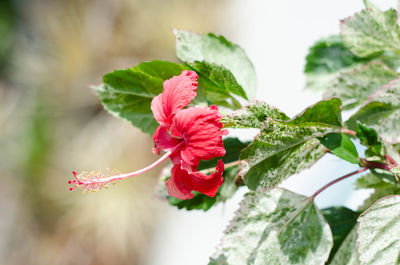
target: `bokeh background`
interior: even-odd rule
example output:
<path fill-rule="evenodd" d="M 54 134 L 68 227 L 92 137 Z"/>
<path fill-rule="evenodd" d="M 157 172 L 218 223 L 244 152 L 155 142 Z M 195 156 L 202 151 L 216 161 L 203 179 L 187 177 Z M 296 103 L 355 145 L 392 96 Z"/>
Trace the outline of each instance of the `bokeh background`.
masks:
<path fill-rule="evenodd" d="M 101 76 L 109 71 L 133 66 L 143 61 L 156 59 L 176 61 L 172 28 L 186 29 L 201 33 L 210 32 L 223 35 L 244 47 L 257 70 L 259 87 L 257 97 L 293 115 L 318 99 L 318 94 L 303 91 L 304 79 L 302 72 L 307 48 L 319 38 L 338 33 L 338 21 L 364 7 L 361 0 L 254 1 L 236 0 L 26 0 L 0 0 L 0 264 L 11 265 L 27 264 L 42 265 L 75 264 L 79 265 L 126 264 L 166 265 L 189 264 L 206 264 L 243 192 L 239 192 L 230 202 L 212 209 L 209 213 L 179 211 L 153 196 L 159 168 L 101 192 L 89 195 L 68 191 L 67 182 L 74 170 L 116 168 L 122 172 L 144 167 L 155 159 L 151 153 L 152 139 L 127 123 L 111 116 L 104 111 L 88 85 L 101 83 Z M 325 159 L 315 168 L 283 184 L 303 194 L 309 194 L 324 183 L 329 174 L 341 175 L 352 168 L 340 165 L 336 160 Z M 351 191 L 351 180 L 326 192 L 318 202 L 321 206 L 343 204 L 355 208 L 363 194 L 348 195 L 342 191 Z M 384 8 L 396 5 L 396 1 L 375 1 Z"/>

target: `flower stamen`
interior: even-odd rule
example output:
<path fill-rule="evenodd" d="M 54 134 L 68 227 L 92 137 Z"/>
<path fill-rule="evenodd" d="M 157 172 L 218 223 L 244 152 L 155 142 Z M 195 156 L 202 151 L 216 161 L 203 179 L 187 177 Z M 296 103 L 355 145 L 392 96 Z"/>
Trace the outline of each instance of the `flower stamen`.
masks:
<path fill-rule="evenodd" d="M 101 172 L 93 171 L 88 172 L 84 171 L 78 174 L 74 171 L 72 172 L 74 176 L 74 179 L 67 182 L 72 185 L 68 190 L 72 191 L 76 188 L 82 188 L 86 192 L 96 192 L 104 187 L 107 188 L 110 184 L 114 184 L 120 180 L 132 177 L 143 173 L 148 171 L 157 166 L 167 159 L 176 149 L 175 147 L 174 150 L 169 151 L 166 153 L 159 159 L 152 164 L 142 169 L 132 172 L 124 174 L 121 174 L 115 171 L 107 172 L 109 174 L 102 174 Z"/>

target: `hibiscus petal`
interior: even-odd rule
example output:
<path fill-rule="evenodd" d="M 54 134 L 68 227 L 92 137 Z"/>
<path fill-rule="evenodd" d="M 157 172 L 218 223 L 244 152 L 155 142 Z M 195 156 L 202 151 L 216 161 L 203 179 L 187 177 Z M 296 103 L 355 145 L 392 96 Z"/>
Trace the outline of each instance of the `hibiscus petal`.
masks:
<path fill-rule="evenodd" d="M 175 165 L 171 172 L 172 177 L 170 178 L 171 182 L 179 183 L 180 187 L 179 194 L 176 190 L 177 185 L 174 186 L 175 189 L 170 188 L 166 187 L 170 195 L 176 197 L 176 195 L 182 197 L 182 191 L 186 192 L 194 190 L 204 194 L 211 197 L 214 197 L 219 188 L 223 183 L 223 179 L 222 175 L 224 170 L 224 163 L 219 159 L 218 165 L 215 172 L 209 175 L 207 175 L 199 171 L 188 172 L 187 170 L 183 169 L 178 165 Z M 171 192 L 175 194 L 175 195 L 172 195 Z"/>
<path fill-rule="evenodd" d="M 191 178 L 191 186 L 193 186 L 195 191 L 197 191 L 211 197 L 214 197 L 219 188 L 223 183 L 223 179 L 222 175 L 224 170 L 224 164 L 221 159 L 220 161 L 219 159 L 218 165 L 216 169 L 217 171 L 209 175 L 204 174 L 199 171 L 195 171 L 191 173 L 190 172 Z"/>
<path fill-rule="evenodd" d="M 153 136 L 154 144 L 153 153 L 155 154 L 159 154 L 161 150 L 168 151 L 172 150 L 173 148 L 181 142 L 181 140 L 171 137 L 163 127 L 159 126 L 156 130 Z"/>
<path fill-rule="evenodd" d="M 198 84 L 197 80 L 198 76 L 195 71 L 188 71 L 184 70 L 179 76 L 175 76 L 168 80 L 164 81 L 163 86 L 164 88 L 163 93 L 153 98 L 151 105 L 151 108 L 155 118 L 159 123 L 162 127 L 167 128 L 172 124 L 172 119 L 177 112 L 187 106 L 196 95 L 197 86 Z"/>
<path fill-rule="evenodd" d="M 179 111 L 174 118 L 171 128 L 171 135 L 184 139 L 185 145 L 180 153 L 182 159 L 181 163 L 183 168 L 190 171 L 194 170 L 198 165 L 201 160 L 208 160 L 217 157 L 225 156 L 225 149 L 222 140 L 222 136 L 227 134 L 227 130 L 221 130 L 223 125 L 220 121 L 222 116 L 215 105 L 209 108 L 192 107 Z"/>
<path fill-rule="evenodd" d="M 182 200 L 191 199 L 193 198 L 193 194 L 191 193 L 191 189 L 185 185 L 184 186 L 183 179 L 183 178 L 188 177 L 180 172 L 182 171 L 182 170 L 179 164 L 174 166 L 171 170 L 171 178 L 165 183 L 167 191 L 169 195 Z"/>

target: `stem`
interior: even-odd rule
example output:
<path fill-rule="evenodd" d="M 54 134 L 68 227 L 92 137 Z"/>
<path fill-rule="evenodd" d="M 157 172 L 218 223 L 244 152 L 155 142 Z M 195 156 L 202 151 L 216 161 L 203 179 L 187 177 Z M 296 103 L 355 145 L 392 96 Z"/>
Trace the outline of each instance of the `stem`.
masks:
<path fill-rule="evenodd" d="M 120 174 L 108 177 L 101 178 L 95 179 L 83 180 L 79 180 L 75 177 L 78 182 L 79 185 L 85 185 L 102 184 L 110 182 L 127 178 L 135 176 L 143 173 L 157 166 L 166 160 L 172 153 L 172 151 L 169 151 L 166 153 L 159 159 L 150 165 L 142 169 L 128 173 L 124 174 Z"/>
<path fill-rule="evenodd" d="M 391 163 L 391 168 L 397 167 L 398 165 L 396 161 L 388 154 L 385 155 L 387 160 Z M 396 173 L 392 172 L 393 173 L 398 184 L 400 185 L 400 181 L 399 178 Z M 400 6 L 400 0 L 399 0 L 398 4 L 399 3 Z"/>
<path fill-rule="evenodd" d="M 317 195 L 318 195 L 323 191 L 332 185 L 340 181 L 349 177 L 365 171 L 369 169 L 366 166 L 355 171 L 343 176 L 332 181 L 327 184 L 315 192 L 311 197 L 310 197 L 313 201 Z"/>
<path fill-rule="evenodd" d="M 356 132 L 348 129 L 346 128 L 342 128 L 341 131 L 341 133 L 347 134 L 352 136 L 356 136 Z"/>
<path fill-rule="evenodd" d="M 393 173 L 398 184 L 400 185 L 400 181 L 396 173 Z"/>
<path fill-rule="evenodd" d="M 235 185 L 238 186 L 242 186 L 244 182 L 242 177 L 238 174 L 237 175 L 234 180 Z M 225 164 L 224 169 L 225 169 L 236 166 L 241 164 L 241 161 L 239 160 Z M 208 168 L 210 169 L 201 170 L 202 173 L 208 174 L 213 172 L 216 170 L 213 168 Z"/>
<path fill-rule="evenodd" d="M 369 161 L 365 159 L 361 158 L 360 159 L 360 165 L 369 169 L 375 169 L 377 168 L 385 170 L 390 171 L 390 170 L 393 166 L 386 164 L 378 162 L 373 161 Z"/>
<path fill-rule="evenodd" d="M 243 177 L 239 174 L 238 174 L 235 176 L 234 183 L 237 187 L 243 186 L 241 185 L 244 185 L 244 181 Z"/>
<path fill-rule="evenodd" d="M 388 154 L 385 155 L 388 160 L 393 166 L 394 167 L 396 167 L 398 165 L 396 161 Z"/>
<path fill-rule="evenodd" d="M 244 182 L 242 177 L 238 174 L 237 174 L 234 180 L 235 185 L 239 187 L 239 186 L 243 185 Z M 228 168 L 236 166 L 241 164 L 241 161 L 239 160 L 225 164 L 224 169 L 224 170 Z M 216 170 L 213 168 L 208 168 L 210 169 L 201 170 L 202 173 L 208 174 L 213 172 Z"/>
<path fill-rule="evenodd" d="M 241 161 L 240 160 L 236 160 L 238 161 L 231 162 L 224 165 L 224 170 L 228 168 L 233 167 L 239 165 L 240 165 Z M 215 168 L 207 168 L 209 169 L 200 170 L 202 173 L 207 174 L 211 173 L 215 171 Z"/>
<path fill-rule="evenodd" d="M 228 168 L 236 166 L 241 164 L 241 161 L 239 160 L 232 162 L 226 164 L 225 167 L 226 168 Z"/>

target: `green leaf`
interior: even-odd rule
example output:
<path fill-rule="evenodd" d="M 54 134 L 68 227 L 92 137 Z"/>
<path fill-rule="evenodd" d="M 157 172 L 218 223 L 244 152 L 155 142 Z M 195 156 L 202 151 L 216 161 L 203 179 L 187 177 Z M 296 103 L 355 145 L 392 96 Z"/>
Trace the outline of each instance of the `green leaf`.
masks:
<path fill-rule="evenodd" d="M 387 51 L 396 51 L 400 50 L 400 33 L 397 21 L 397 15 L 396 10 L 392 9 L 385 12 L 381 12 L 373 9 L 365 9 L 351 17 L 342 20 L 341 25 L 341 34 L 344 44 L 356 55 L 362 57 L 372 56 Z"/>
<path fill-rule="evenodd" d="M 190 68 L 198 73 L 200 77 L 200 80 L 204 83 L 203 85 L 210 88 L 206 89 L 206 91 L 210 91 L 224 95 L 228 96 L 232 93 L 241 97 L 247 99 L 246 93 L 243 89 L 237 82 L 235 78 L 231 72 L 224 67 L 219 65 L 196 61 L 196 62 L 187 64 Z"/>
<path fill-rule="evenodd" d="M 398 176 L 400 176 L 400 166 L 398 165 L 395 167 L 390 169 L 390 172 L 397 175 Z"/>
<path fill-rule="evenodd" d="M 288 122 L 288 124 L 299 125 L 308 125 L 313 126 L 313 125 L 325 127 L 342 127 L 341 108 L 342 103 L 340 99 L 336 98 L 322 100 L 315 104 L 305 109 L 302 113 L 298 115 Z"/>
<path fill-rule="evenodd" d="M 0 34 L 1 38 L 0 47 L 0 70 L 1 78 L 3 79 L 5 73 L 4 69 L 9 67 L 12 54 L 13 45 L 16 39 L 17 31 L 14 29 L 17 24 L 17 9 L 12 1 L 2 1 L 0 5 Z"/>
<path fill-rule="evenodd" d="M 400 57 L 398 53 L 396 52 L 391 51 L 387 51 L 377 57 L 376 62 L 381 62 L 388 66 L 389 68 L 397 70 L 400 66 Z"/>
<path fill-rule="evenodd" d="M 389 171 L 377 168 L 375 169 L 370 169 L 371 173 L 381 179 L 385 182 L 390 183 L 393 185 L 397 185 L 397 182 L 395 177 L 393 173 L 396 173 L 398 176 L 398 170 L 397 168 L 393 168 Z"/>
<path fill-rule="evenodd" d="M 306 63 L 304 72 L 306 73 L 307 79 L 306 88 L 309 88 L 319 90 L 326 90 L 327 86 L 336 76 L 339 71 L 350 68 L 355 65 L 370 60 L 368 59 L 360 58 L 351 53 L 349 49 L 342 43 L 340 36 L 335 35 L 322 39 L 316 42 L 309 50 L 309 52 L 306 58 Z"/>
<path fill-rule="evenodd" d="M 198 192 L 193 192 L 194 194 L 193 198 L 188 200 L 181 200 L 168 195 L 167 199 L 169 204 L 178 208 L 178 209 L 195 210 L 201 210 L 206 211 L 210 209 L 216 202 L 216 197 L 209 197 L 205 195 Z"/>
<path fill-rule="evenodd" d="M 372 173 L 368 173 L 370 174 L 363 175 L 362 177 L 358 178 L 355 184 L 357 189 L 385 189 L 389 188 L 389 189 L 394 187 L 392 183 L 386 180 L 386 178 L 379 177 Z"/>
<path fill-rule="evenodd" d="M 364 211 L 368 208 L 379 199 L 386 196 L 395 194 L 400 195 L 400 190 L 398 186 L 394 185 L 388 185 L 387 187 L 382 185 L 382 186 L 374 188 L 373 192 L 362 204 L 358 209 L 360 211 Z"/>
<path fill-rule="evenodd" d="M 365 154 L 367 156 L 366 160 L 376 162 L 387 164 L 388 162 L 385 156 L 386 153 L 393 156 L 393 152 L 397 153 L 390 145 L 386 145 L 382 142 L 377 133 L 374 129 L 363 124 L 357 121 L 357 127 L 356 132 L 357 136 L 360 140 L 361 144 L 367 147 Z M 385 188 L 389 185 L 397 184 L 396 179 L 393 173 L 387 170 L 376 168 L 374 169 L 370 169 L 372 176 L 369 175 L 369 174 L 362 178 L 357 181 L 356 185 L 360 187 L 364 186 L 364 188 Z M 373 178 L 376 177 L 379 181 Z M 390 170 L 393 171 L 395 172 L 395 169 Z"/>
<path fill-rule="evenodd" d="M 372 1 L 368 0 L 363 0 L 363 2 L 366 8 L 373 9 L 379 11 L 380 11 L 379 7 L 372 3 Z"/>
<path fill-rule="evenodd" d="M 330 229 L 319 210 L 310 199 L 283 189 L 275 189 L 259 192 L 251 192 L 246 195 L 234 217 L 227 228 L 215 254 L 211 257 L 209 265 L 235 265 L 252 264 L 256 265 L 267 264 L 298 264 L 317 265 L 324 264 L 328 257 L 332 244 L 332 237 Z"/>
<path fill-rule="evenodd" d="M 215 64 L 223 67 L 227 69 L 232 73 L 236 80 L 243 88 L 247 96 L 251 99 L 255 97 L 256 81 L 256 75 L 254 67 L 243 50 L 237 45 L 230 42 L 221 36 L 216 36 L 212 34 L 203 34 L 199 35 L 191 32 L 180 30 L 173 30 L 176 37 L 176 49 L 177 57 L 184 62 L 190 64 L 196 62 L 204 62 L 210 64 Z"/>
<path fill-rule="evenodd" d="M 152 99 L 163 91 L 163 82 L 173 76 L 178 75 L 186 68 L 179 64 L 161 61 L 151 61 L 142 63 L 134 67 L 123 70 L 118 70 L 105 75 L 103 78 L 103 84 L 97 86 L 93 86 L 94 91 L 98 96 L 106 110 L 113 115 L 129 122 L 146 133 L 153 134 L 158 125 L 153 116 L 150 106 Z"/>
<path fill-rule="evenodd" d="M 359 160 L 358 154 L 355 146 L 349 137 L 350 136 L 348 136 L 344 134 L 332 133 L 324 136 L 320 138 L 319 139 L 322 144 L 329 149 L 331 153 L 335 154 L 336 156 L 349 162 L 354 164 L 358 164 Z"/>
<path fill-rule="evenodd" d="M 356 128 L 357 120 L 364 124 L 371 127 L 376 130 L 379 135 L 387 142 L 395 143 L 400 142 L 400 137 L 399 133 L 400 127 L 400 79 L 391 82 L 376 92 L 368 98 L 363 107 L 358 110 L 346 123 L 348 128 L 355 130 Z"/>
<path fill-rule="evenodd" d="M 235 79 L 229 71 L 222 67 L 205 63 L 196 62 L 190 66 L 188 65 L 190 69 L 195 71 L 199 74 L 198 83 L 198 89 L 203 96 L 204 94 L 204 101 L 220 106 L 223 106 L 232 109 L 237 109 L 241 107 L 241 105 L 234 96 L 231 95 L 231 92 L 240 94 L 244 92 L 241 87 L 237 84 Z"/>
<path fill-rule="evenodd" d="M 366 151 L 366 156 L 369 157 L 374 156 L 383 157 L 384 155 L 384 146 L 380 139 L 379 138 L 377 133 L 376 130 L 358 121 L 356 123 L 356 135 L 359 139 L 362 145 L 366 146 L 368 148 Z"/>
<path fill-rule="evenodd" d="M 308 108 L 302 113 L 289 121 L 280 121 L 268 119 L 264 122 L 261 128 L 260 133 L 249 146 L 242 151 L 240 159 L 244 160 L 244 166 L 241 173 L 244 176 L 246 185 L 253 190 L 261 186 L 267 188 L 271 188 L 275 186 L 292 174 L 297 173 L 315 163 L 325 152 L 325 148 L 321 146 L 315 138 L 321 137 L 327 134 L 341 131 L 341 112 L 340 107 L 341 103 L 339 99 L 332 99 L 322 101 Z"/>
<path fill-rule="evenodd" d="M 314 165 L 326 152 L 326 148 L 316 139 L 312 139 L 303 143 L 273 155 L 253 165 L 251 159 L 243 161 L 243 166 L 240 173 L 245 178 L 245 183 L 250 189 L 254 190 L 260 187 L 270 188 L 275 187 L 290 176 L 301 172 L 302 170 L 307 169 Z"/>
<path fill-rule="evenodd" d="M 387 154 L 391 156 L 394 160 L 399 162 L 400 161 L 400 154 L 398 150 L 397 151 L 395 147 L 393 147 L 395 146 L 387 142 L 383 142 L 384 146 L 384 148 Z M 399 164 L 400 164 L 400 163 L 397 163 Z"/>
<path fill-rule="evenodd" d="M 222 122 L 225 128 L 260 128 L 263 122 L 268 118 L 285 121 L 289 119 L 289 117 L 278 109 L 264 102 L 260 101 L 255 101 L 241 109 L 228 114 L 223 115 Z"/>
<path fill-rule="evenodd" d="M 395 195 L 382 198 L 376 202 L 361 215 L 358 220 L 357 241 L 359 257 L 360 257 L 361 265 L 368 264 L 374 264 L 378 265 L 382 264 L 399 264 L 400 248 L 400 196 Z"/>
<path fill-rule="evenodd" d="M 333 257 L 332 261 L 327 264 L 332 265 L 358 265 L 360 264 L 357 250 L 356 241 L 357 237 L 356 230 L 357 226 L 354 226 L 354 227 L 345 239 L 338 249 Z"/>
<path fill-rule="evenodd" d="M 180 209 L 184 208 L 188 210 L 198 209 L 206 211 L 216 204 L 216 203 L 223 202 L 232 197 L 238 188 L 234 181 L 239 172 L 239 166 L 233 166 L 235 167 L 226 168 L 223 173 L 224 181 L 223 185 L 219 189 L 215 197 L 210 197 L 198 192 L 194 192 L 194 198 L 187 200 L 182 200 L 169 196 L 166 191 L 165 182 L 170 176 L 170 168 L 168 168 L 164 171 L 159 184 L 159 189 L 158 191 L 159 197 L 167 198 L 168 202 L 172 205 Z M 248 142 L 242 142 L 236 138 L 227 138 L 223 140 L 226 151 L 226 155 L 222 159 L 225 164 L 239 160 L 239 152 L 248 145 Z M 198 168 L 199 170 L 212 169 L 216 167 L 219 159 L 222 158 L 216 158 L 206 161 L 201 161 Z"/>
<path fill-rule="evenodd" d="M 333 237 L 333 242 L 334 242 L 332 250 L 330 254 L 330 261 L 340 246 L 354 226 L 358 218 L 359 214 L 345 207 L 339 206 L 341 207 L 331 207 L 323 209 L 322 208 L 322 212 L 332 231 Z M 341 264 L 346 264 L 345 262 Z"/>
<path fill-rule="evenodd" d="M 336 72 L 343 69 L 355 64 L 365 61 L 366 59 L 355 56 L 342 42 L 340 36 L 333 35 L 326 38 L 322 39 L 318 41 L 311 47 L 310 46 L 309 52 L 306 58 L 306 63 L 304 72 L 307 74 L 323 74 Z"/>
<path fill-rule="evenodd" d="M 396 79 L 398 75 L 397 72 L 380 62 L 372 62 L 366 65 L 360 65 L 345 71 L 340 72 L 334 80 L 328 85 L 324 96 L 325 98 L 338 97 L 342 100 L 344 109 L 351 109 L 359 105 L 368 98 L 368 96 L 377 90 L 383 85 L 388 83 L 390 81 Z"/>

